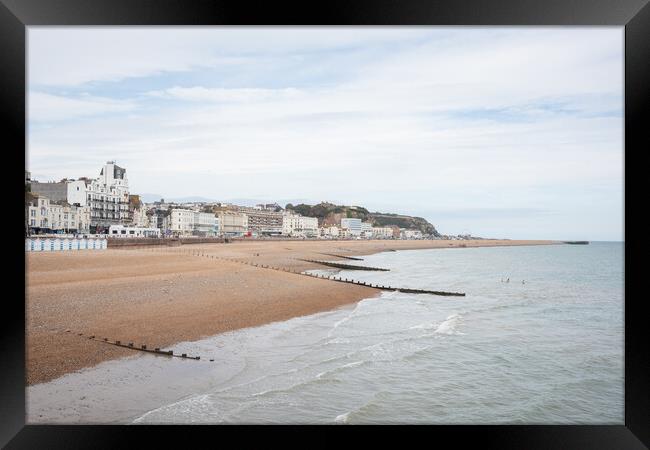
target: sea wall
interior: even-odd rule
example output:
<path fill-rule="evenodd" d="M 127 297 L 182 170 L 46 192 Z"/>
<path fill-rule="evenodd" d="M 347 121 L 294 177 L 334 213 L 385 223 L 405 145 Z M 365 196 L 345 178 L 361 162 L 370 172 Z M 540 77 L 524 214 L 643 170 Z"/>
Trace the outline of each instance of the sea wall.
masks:
<path fill-rule="evenodd" d="M 220 243 L 228 242 L 229 239 L 213 237 L 211 238 L 159 238 L 112 238 L 108 237 L 108 248 L 127 248 L 147 246 L 177 246 L 191 244 Z"/>
<path fill-rule="evenodd" d="M 147 246 L 177 246 L 182 245 L 178 239 L 150 238 L 108 238 L 107 240 L 109 248 L 125 248 Z"/>

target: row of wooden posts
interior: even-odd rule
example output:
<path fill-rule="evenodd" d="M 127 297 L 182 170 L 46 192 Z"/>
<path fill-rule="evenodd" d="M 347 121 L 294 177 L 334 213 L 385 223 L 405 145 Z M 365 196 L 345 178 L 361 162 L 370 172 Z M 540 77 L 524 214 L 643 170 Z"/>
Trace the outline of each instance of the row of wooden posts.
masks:
<path fill-rule="evenodd" d="M 333 281 L 346 283 L 383 290 L 404 292 L 408 293 L 440 295 L 445 296 L 465 296 L 465 293 L 461 293 L 392 287 L 391 286 L 379 285 L 340 277 L 328 276 L 297 271 L 291 269 L 273 266 L 212 255 L 196 250 L 181 250 L 180 253 L 197 256 L 228 261 L 268 269 Z M 100 339 L 93 335 L 89 335 L 85 336 L 84 333 L 76 332 L 78 336 L 85 337 L 92 340 L 130 349 L 154 354 L 164 356 L 195 360 L 201 360 L 200 356 L 189 356 L 185 353 L 175 354 L 173 350 L 162 350 L 156 346 L 154 349 L 148 348 L 146 344 L 142 344 L 138 347 L 132 342 L 123 343 L 121 340 L 112 340 L 105 337 Z M 152 252 L 157 251 L 153 247 L 144 249 Z M 317 263 L 323 263 L 315 260 L 302 260 Z M 72 333 L 72 330 L 64 330 L 68 333 Z M 168 248 L 160 248 L 160 250 L 168 250 Z M 215 359 L 209 359 L 211 363 Z M 172 252 L 175 254 L 180 252 Z"/>
<path fill-rule="evenodd" d="M 140 346 L 136 346 L 133 342 L 127 342 L 125 343 L 120 340 L 113 340 L 106 337 L 102 338 L 101 339 L 92 334 L 86 335 L 81 332 L 77 332 L 76 335 L 82 337 L 95 341 L 121 347 L 159 355 L 163 356 L 174 357 L 193 360 L 201 360 L 200 356 L 189 356 L 187 353 L 175 354 L 173 350 L 162 350 L 158 347 L 153 348 L 148 348 L 146 344 L 141 344 Z M 68 333 L 72 333 L 72 330 L 64 330 Z M 210 363 L 214 361 L 214 359 L 209 359 Z"/>
<path fill-rule="evenodd" d="M 350 279 L 344 279 L 340 277 L 334 277 L 316 274 L 305 273 L 290 269 L 251 262 L 243 261 L 232 258 L 228 258 L 207 254 L 201 251 L 195 250 L 191 250 L 187 252 L 182 252 L 194 256 L 198 256 L 249 265 L 255 267 L 263 268 L 317 278 L 369 287 L 376 289 L 391 291 L 398 291 L 408 293 L 437 295 L 442 296 L 465 296 L 465 293 L 406 288 L 399 288 L 390 286 L 378 285 Z M 375 268 L 372 270 L 388 270 Z M 317 261 L 304 260 L 303 261 L 315 262 Z"/>

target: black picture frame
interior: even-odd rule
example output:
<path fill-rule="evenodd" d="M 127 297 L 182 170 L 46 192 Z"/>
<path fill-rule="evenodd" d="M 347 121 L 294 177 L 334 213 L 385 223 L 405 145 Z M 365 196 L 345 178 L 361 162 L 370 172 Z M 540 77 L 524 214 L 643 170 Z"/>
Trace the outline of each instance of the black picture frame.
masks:
<path fill-rule="evenodd" d="M 650 148 L 650 142 L 643 119 L 648 113 L 650 97 L 650 7 L 647 0 L 545 0 L 461 0 L 427 1 L 357 0 L 294 4 L 257 1 L 194 0 L 0 0 L 0 111 L 4 130 L 4 157 L 10 156 L 10 191 L 15 192 L 16 211 L 23 207 L 19 168 L 20 149 L 26 150 L 25 93 L 26 27 L 32 25 L 548 25 L 565 26 L 612 25 L 625 27 L 625 193 L 634 194 L 633 181 L 643 180 L 641 159 Z M 25 425 L 25 309 L 19 298 L 25 298 L 24 270 L 25 254 L 23 244 L 14 236 L 23 228 L 22 217 L 18 212 L 7 236 L 11 252 L 24 264 L 11 263 L 5 277 L 15 287 L 14 294 L 4 296 L 0 348 L 2 375 L 0 379 L 0 445 L 10 448 L 107 448 L 130 447 L 138 436 L 152 442 L 196 444 L 197 435 L 216 445 L 222 444 L 223 432 L 244 431 L 240 427 L 86 426 L 59 426 Z M 625 425 L 617 426 L 548 426 L 544 425 L 496 426 L 374 427 L 369 433 L 382 440 L 388 430 L 410 438 L 417 427 L 418 435 L 434 433 L 436 441 L 443 438 L 462 445 L 470 440 L 483 446 L 506 449 L 565 448 L 616 449 L 647 448 L 650 444 L 649 354 L 645 343 L 649 342 L 647 320 L 643 312 L 644 297 L 625 295 Z M 637 276 L 640 252 L 631 251 L 642 232 L 643 221 L 625 220 L 625 294 L 630 293 L 641 278 Z M 349 433 L 350 427 L 338 427 L 327 430 L 326 440 L 333 444 L 336 437 Z M 292 440 L 300 441 L 303 431 L 323 432 L 321 427 L 291 427 Z M 627 201 L 625 205 L 625 219 L 636 202 Z M 279 430 L 275 427 L 264 427 L 265 432 Z"/>

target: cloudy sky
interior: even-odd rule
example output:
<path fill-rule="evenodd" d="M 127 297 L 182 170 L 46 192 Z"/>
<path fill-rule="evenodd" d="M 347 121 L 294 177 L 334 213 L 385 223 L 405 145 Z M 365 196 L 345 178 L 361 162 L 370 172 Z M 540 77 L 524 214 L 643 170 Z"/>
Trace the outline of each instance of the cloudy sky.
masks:
<path fill-rule="evenodd" d="M 244 199 L 327 201 L 425 217 L 444 234 L 465 233 L 487 237 L 610 240 L 623 240 L 623 27 L 577 28 L 368 27 L 364 28 L 308 27 L 28 27 L 28 137 L 27 168 L 38 181 L 98 175 L 102 164 L 109 159 L 126 168 L 132 193 L 159 195 L 168 198 L 198 196 L 217 200 Z"/>

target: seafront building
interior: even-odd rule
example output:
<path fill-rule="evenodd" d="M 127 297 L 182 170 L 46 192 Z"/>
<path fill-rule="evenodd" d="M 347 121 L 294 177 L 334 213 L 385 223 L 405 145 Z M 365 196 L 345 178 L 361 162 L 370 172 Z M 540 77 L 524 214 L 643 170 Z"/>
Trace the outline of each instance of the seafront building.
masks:
<path fill-rule="evenodd" d="M 241 236 L 248 232 L 248 218 L 246 214 L 240 212 L 229 210 L 222 210 L 217 212 L 217 216 L 219 225 L 219 230 L 221 235 L 232 237 Z"/>
<path fill-rule="evenodd" d="M 64 201 L 54 202 L 44 196 L 34 197 L 28 202 L 27 209 L 28 230 L 30 234 L 35 233 L 88 233 L 90 226 L 90 208 L 83 206 L 71 205 Z"/>
<path fill-rule="evenodd" d="M 331 226 L 326 228 L 326 232 L 329 236 L 334 237 L 338 237 L 340 233 L 340 228 L 336 226 Z"/>
<path fill-rule="evenodd" d="M 129 194 L 128 181 L 125 169 L 118 166 L 112 161 L 108 161 L 103 167 L 100 172 L 100 176 L 91 180 L 86 180 L 86 189 L 87 205 L 90 206 L 91 214 L 91 231 L 97 233 L 103 233 L 112 225 L 121 224 L 130 220 L 129 213 Z"/>
<path fill-rule="evenodd" d="M 192 226 L 192 235 L 203 237 L 213 237 L 219 235 L 219 220 L 214 213 L 208 213 L 195 211 L 194 214 Z"/>
<path fill-rule="evenodd" d="M 171 210 L 170 215 L 170 231 L 173 236 L 190 236 L 192 235 L 194 219 L 194 210 L 176 208 Z"/>
<path fill-rule="evenodd" d="M 361 237 L 369 239 L 373 237 L 373 228 L 371 223 L 369 222 L 362 222 L 361 225 Z"/>
<path fill-rule="evenodd" d="M 403 239 L 422 239 L 422 232 L 419 230 L 405 229 L 401 229 L 401 236 L 399 236 Z"/>
<path fill-rule="evenodd" d="M 283 215 L 283 221 L 282 234 L 286 236 L 314 237 L 319 235 L 318 231 L 318 219 L 314 217 L 308 217 L 288 212 Z"/>
<path fill-rule="evenodd" d="M 391 227 L 373 227 L 372 232 L 374 238 L 379 239 L 389 239 L 393 237 L 393 228 Z"/>
<path fill-rule="evenodd" d="M 319 236 L 326 239 L 334 239 L 339 237 L 340 232 L 340 228 L 336 226 L 325 226 L 327 227 L 323 227 L 319 228 Z"/>
<path fill-rule="evenodd" d="M 174 208 L 170 210 L 168 223 L 170 234 L 179 237 L 195 236 L 204 237 L 213 237 L 218 235 L 219 231 L 219 219 L 212 213 L 196 211 L 191 209 Z"/>
<path fill-rule="evenodd" d="M 116 165 L 114 161 L 107 161 L 96 178 L 63 179 L 58 182 L 40 182 L 31 179 L 31 174 L 25 170 L 25 233 L 60 233 L 69 232 L 133 236 L 156 235 L 151 229 L 157 229 L 162 237 L 178 236 L 195 236 L 206 237 L 221 236 L 236 237 L 281 236 L 334 239 L 346 238 L 359 239 L 422 239 L 426 237 L 418 229 L 401 229 L 395 225 L 376 227 L 358 218 L 340 218 L 340 213 L 323 220 L 323 226 L 319 228 L 319 218 L 302 216 L 293 211 L 284 211 L 278 203 L 259 204 L 253 207 L 211 202 L 167 202 L 163 199 L 145 205 L 139 195 L 129 194 L 129 184 L 125 168 Z M 359 210 L 354 205 L 349 210 Z"/>
<path fill-rule="evenodd" d="M 362 223 L 361 219 L 357 218 L 341 218 L 341 227 L 344 231 L 344 235 L 346 231 L 350 236 L 358 237 L 361 236 L 362 228 Z"/>
<path fill-rule="evenodd" d="M 30 184 L 30 190 L 33 194 L 47 198 L 53 202 L 67 202 L 70 204 L 77 204 L 81 206 L 86 206 L 86 184 L 84 180 L 70 180 L 64 179 L 59 182 L 44 182 L 32 181 Z"/>
<path fill-rule="evenodd" d="M 250 207 L 236 207 L 237 211 L 246 215 L 247 217 L 247 230 L 256 235 L 278 235 L 282 234 L 283 228 L 283 215 L 281 211 L 277 211 L 276 204 L 270 205 L 258 205 L 254 208 Z"/>
<path fill-rule="evenodd" d="M 128 219 L 126 223 L 133 227 L 149 227 L 149 222 L 145 205 L 142 202 L 139 195 L 129 195 L 129 201 L 128 208 L 129 214 Z"/>
<path fill-rule="evenodd" d="M 149 208 L 145 207 L 147 219 L 147 226 L 160 229 L 163 236 L 167 236 L 171 235 L 170 226 L 171 219 L 170 214 L 170 210 L 165 208 L 155 207 Z"/>
<path fill-rule="evenodd" d="M 30 182 L 32 193 L 49 199 L 53 202 L 66 202 L 71 205 L 86 206 L 90 207 L 90 233 L 105 233 L 111 225 L 130 222 L 128 181 L 125 169 L 116 165 L 114 161 L 108 161 L 102 168 L 98 177 L 93 179 L 82 177 L 76 180 L 63 179 L 59 182 L 49 182 L 43 183 L 35 181 Z"/>

